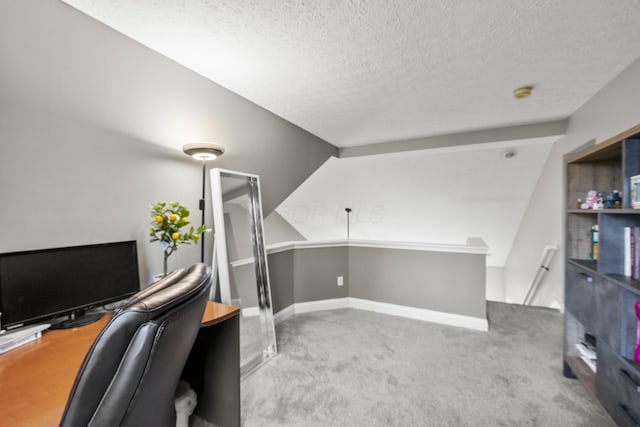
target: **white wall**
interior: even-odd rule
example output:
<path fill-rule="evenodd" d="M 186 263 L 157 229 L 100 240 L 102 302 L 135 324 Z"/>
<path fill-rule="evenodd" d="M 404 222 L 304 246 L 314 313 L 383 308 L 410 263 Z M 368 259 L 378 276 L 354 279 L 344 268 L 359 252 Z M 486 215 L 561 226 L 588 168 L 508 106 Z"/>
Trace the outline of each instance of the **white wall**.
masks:
<path fill-rule="evenodd" d="M 563 302 L 563 260 L 564 254 L 563 235 L 564 211 L 563 200 L 563 155 L 595 139 L 598 143 L 640 124 L 640 59 L 638 59 L 584 105 L 570 118 L 566 136 L 555 144 L 529 202 L 527 209 L 505 266 L 506 298 L 510 301 L 521 303 L 536 272 L 545 245 L 558 245 L 558 251 L 535 299 L 533 304 L 549 306 L 555 301 Z"/>
<path fill-rule="evenodd" d="M 505 278 L 504 267 L 494 267 L 488 266 L 486 269 L 486 299 L 494 301 L 504 302 L 506 297 L 505 282 Z"/>
<path fill-rule="evenodd" d="M 278 212 L 308 240 L 346 239 L 347 225 L 345 208 L 352 208 L 350 220 L 350 237 L 355 239 L 464 244 L 469 236 L 482 238 L 490 248 L 486 264 L 493 267 L 503 267 L 529 199 L 555 138 L 542 138 L 535 140 L 436 149 L 371 156 L 330 159 L 310 177 L 277 208 Z M 505 159 L 504 152 L 512 149 L 516 153 L 513 158 Z"/>
<path fill-rule="evenodd" d="M 268 217 L 264 219 L 264 224 L 265 244 L 268 245 L 282 242 L 293 241 L 302 241 L 306 239 L 285 220 L 275 209 Z"/>

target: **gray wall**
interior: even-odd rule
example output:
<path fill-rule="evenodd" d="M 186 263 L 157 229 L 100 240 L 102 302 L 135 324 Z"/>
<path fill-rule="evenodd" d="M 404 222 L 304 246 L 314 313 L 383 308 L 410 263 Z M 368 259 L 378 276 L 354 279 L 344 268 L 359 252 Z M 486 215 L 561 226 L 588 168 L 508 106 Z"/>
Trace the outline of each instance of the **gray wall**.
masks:
<path fill-rule="evenodd" d="M 255 263 L 251 263 L 233 267 L 232 262 L 240 260 L 253 258 L 253 249 L 250 219 L 250 213 L 241 205 L 236 203 L 224 202 L 224 213 L 225 233 L 230 285 L 231 295 L 232 300 L 240 298 L 241 302 L 232 304 L 245 308 L 258 306 L 258 295 L 256 291 L 256 286 Z"/>
<path fill-rule="evenodd" d="M 256 283 L 255 267 L 254 262 L 240 266 L 233 267 L 230 264 L 229 269 L 230 289 L 231 293 L 232 305 L 244 308 L 254 307 L 258 307 L 259 304 Z M 232 302 L 236 299 L 240 299 L 240 302 Z"/>
<path fill-rule="evenodd" d="M 268 255 L 271 291 L 275 313 L 294 303 L 307 302 L 335 298 L 352 297 L 486 319 L 485 278 L 485 255 L 357 247 L 318 248 L 294 249 Z M 344 287 L 337 287 L 337 276 L 344 276 Z"/>
<path fill-rule="evenodd" d="M 268 255 L 268 262 L 269 278 L 272 301 L 273 309 L 274 314 L 295 303 L 294 296 L 294 251 L 291 250 Z"/>
<path fill-rule="evenodd" d="M 322 248 L 294 250 L 294 299 L 296 303 L 328 299 L 349 297 L 349 260 L 347 247 L 335 247 L 333 248 Z M 337 276 L 344 276 L 344 285 L 340 287 L 337 286 Z"/>
<path fill-rule="evenodd" d="M 475 317 L 486 318 L 485 285 L 485 255 L 356 247 L 349 247 L 349 260 L 350 296 L 370 300 Z"/>
<path fill-rule="evenodd" d="M 640 59 L 638 59 L 580 108 L 569 120 L 566 136 L 555 144 L 533 193 L 505 266 L 506 301 L 521 303 L 538 268 L 545 245 L 558 245 L 558 251 L 533 303 L 546 306 L 556 303 L 563 304 L 563 273 L 564 240 L 563 226 L 564 220 L 563 155 L 595 139 L 598 143 L 640 124 Z"/>
<path fill-rule="evenodd" d="M 0 4 L 0 196 L 3 205 L 0 221 L 4 224 L 0 252 L 130 239 L 138 239 L 143 283 L 163 268 L 160 245 L 148 245 L 149 204 L 159 201 L 179 201 L 191 209 L 194 224 L 200 221 L 197 205 L 201 189 L 201 165 L 181 154 L 180 146 L 195 141 L 211 141 L 226 147 L 225 155 L 208 166 L 260 174 L 265 216 L 269 213 L 323 162 L 337 152 L 336 148 L 237 95 L 158 54 L 56 0 L 4 0 Z M 199 250 L 195 247 L 182 247 L 171 261 L 173 267 L 199 261 Z M 206 261 L 211 259 L 212 240 L 209 235 L 206 247 Z M 210 205 L 207 212 L 207 223 L 212 224 Z"/>
<path fill-rule="evenodd" d="M 231 262 L 253 257 L 253 238 L 251 233 L 250 214 L 244 207 L 238 204 L 226 202 L 224 204 L 224 212 L 225 234 L 227 250 L 227 257 L 229 262 Z"/>
<path fill-rule="evenodd" d="M 306 302 L 345 297 L 349 296 L 349 284 L 348 247 L 343 247 L 324 248 L 293 250 L 288 250 L 268 255 L 269 278 L 272 298 L 273 310 L 276 313 L 295 303 Z M 341 288 L 337 286 L 337 276 L 343 276 L 345 282 Z"/>

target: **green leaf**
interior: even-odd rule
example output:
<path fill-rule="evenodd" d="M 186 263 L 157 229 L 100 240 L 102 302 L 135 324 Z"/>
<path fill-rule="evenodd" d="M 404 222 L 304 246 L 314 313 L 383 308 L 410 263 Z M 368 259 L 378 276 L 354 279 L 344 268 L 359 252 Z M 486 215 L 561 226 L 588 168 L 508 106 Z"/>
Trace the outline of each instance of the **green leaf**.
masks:
<path fill-rule="evenodd" d="M 164 252 L 167 257 L 177 250 L 180 244 L 187 244 L 198 243 L 200 237 L 203 233 L 211 231 L 204 224 L 199 226 L 194 230 L 194 227 L 188 219 L 190 212 L 186 207 L 177 202 L 158 202 L 150 206 L 150 215 L 153 219 L 150 223 L 152 227 L 150 229 L 150 242 L 161 241 L 166 245 Z M 179 219 L 174 222 L 169 222 L 169 217 L 172 213 L 178 215 Z M 162 216 L 163 220 L 160 224 L 154 220 L 156 216 Z M 173 240 L 172 235 L 177 232 L 181 235 L 177 240 Z M 181 229 L 190 225 L 188 232 L 181 232 Z"/>

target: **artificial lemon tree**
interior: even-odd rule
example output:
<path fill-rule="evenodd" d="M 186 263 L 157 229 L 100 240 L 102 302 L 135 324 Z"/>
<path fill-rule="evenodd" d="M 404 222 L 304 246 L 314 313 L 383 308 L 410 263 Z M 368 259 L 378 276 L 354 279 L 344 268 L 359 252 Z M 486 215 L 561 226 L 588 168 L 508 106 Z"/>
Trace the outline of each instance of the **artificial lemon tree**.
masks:
<path fill-rule="evenodd" d="M 187 233 L 180 230 L 189 225 L 188 217 L 190 213 L 188 209 L 177 202 L 165 203 L 161 201 L 151 206 L 151 217 L 152 217 L 150 233 L 151 238 L 150 242 L 160 241 L 163 248 L 163 276 L 167 275 L 167 264 L 169 256 L 176 252 L 179 244 L 186 244 L 197 243 L 202 233 L 209 231 L 204 224 L 195 229 L 192 225 Z"/>

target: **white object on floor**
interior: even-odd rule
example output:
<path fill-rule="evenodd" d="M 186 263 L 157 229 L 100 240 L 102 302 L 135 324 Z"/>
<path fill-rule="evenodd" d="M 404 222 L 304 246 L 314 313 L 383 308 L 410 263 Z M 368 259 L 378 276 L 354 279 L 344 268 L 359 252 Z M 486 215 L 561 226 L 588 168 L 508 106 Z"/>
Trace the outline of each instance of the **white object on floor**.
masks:
<path fill-rule="evenodd" d="M 592 347 L 588 346 L 581 342 L 582 343 L 576 343 L 575 346 L 579 352 L 581 354 L 580 355 L 593 360 L 597 359 L 597 355 L 596 351 Z"/>
<path fill-rule="evenodd" d="M 189 427 L 189 417 L 193 412 L 197 404 L 197 396 L 194 390 L 190 388 L 189 384 L 186 382 L 181 380 L 178 384 L 175 395 L 176 423 L 176 427 Z"/>
<path fill-rule="evenodd" d="M 43 331 L 49 328 L 51 324 L 40 324 L 23 328 L 0 335 L 0 354 L 2 354 L 16 348 L 35 340 L 41 337 Z"/>

